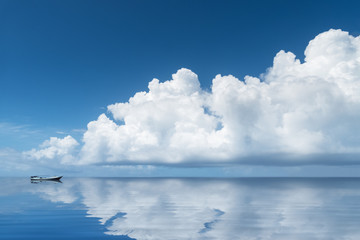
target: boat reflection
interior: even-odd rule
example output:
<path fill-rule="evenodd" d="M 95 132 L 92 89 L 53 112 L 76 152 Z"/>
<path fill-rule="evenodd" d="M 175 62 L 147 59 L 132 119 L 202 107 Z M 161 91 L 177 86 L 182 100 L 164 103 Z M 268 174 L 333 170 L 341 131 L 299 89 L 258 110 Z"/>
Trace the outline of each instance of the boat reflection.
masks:
<path fill-rule="evenodd" d="M 87 212 L 87 216 L 99 219 L 99 223 L 106 229 L 105 234 L 110 235 L 125 235 L 138 240 L 153 239 L 291 239 L 360 239 L 360 186 L 360 179 L 203 179 L 98 179 L 67 179 L 65 183 L 60 185 L 37 186 L 31 190 L 45 199 L 55 202 L 71 203 L 81 201 Z"/>
<path fill-rule="evenodd" d="M 58 179 L 39 179 L 33 180 L 35 179 L 30 179 L 30 182 L 33 184 L 37 184 L 46 182 L 61 183 L 62 183 L 62 181 Z"/>

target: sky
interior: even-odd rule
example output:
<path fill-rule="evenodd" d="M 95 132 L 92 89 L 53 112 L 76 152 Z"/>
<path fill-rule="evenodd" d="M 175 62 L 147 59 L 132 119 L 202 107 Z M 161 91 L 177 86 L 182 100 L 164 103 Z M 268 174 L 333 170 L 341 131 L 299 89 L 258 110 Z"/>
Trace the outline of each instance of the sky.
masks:
<path fill-rule="evenodd" d="M 360 6 L 357 1 L 40 1 L 10 1 L 0 0 L 0 151 L 1 175 L 11 176 L 38 173 L 59 173 L 76 176 L 326 176 L 359 176 L 360 131 L 357 121 L 360 114 L 360 39 L 360 17 L 357 10 Z"/>

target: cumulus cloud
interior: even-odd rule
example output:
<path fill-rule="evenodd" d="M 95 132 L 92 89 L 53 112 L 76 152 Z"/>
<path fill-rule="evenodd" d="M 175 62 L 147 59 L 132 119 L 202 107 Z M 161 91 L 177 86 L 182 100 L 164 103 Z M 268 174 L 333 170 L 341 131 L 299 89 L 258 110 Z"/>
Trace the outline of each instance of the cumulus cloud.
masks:
<path fill-rule="evenodd" d="M 254 156 L 300 156 L 342 154 L 357 155 L 360 150 L 360 129 L 357 124 L 360 117 L 360 37 L 354 37 L 341 30 L 330 30 L 320 34 L 310 41 L 305 51 L 305 58 L 303 63 L 291 52 L 280 51 L 274 58 L 273 66 L 258 78 L 247 76 L 242 80 L 230 75 L 226 76 L 217 75 L 212 82 L 211 91 L 202 90 L 197 75 L 188 69 L 179 69 L 170 80 L 161 83 L 157 78 L 150 81 L 147 92 L 138 92 L 125 103 L 116 103 L 108 106 L 108 114 L 103 114 L 96 120 L 89 123 L 88 128 L 83 137 L 83 145 L 75 163 L 79 164 L 217 164 L 227 162 L 241 162 Z M 37 151 L 32 149 L 32 155 L 38 157 L 53 157 L 58 152 L 47 148 Z"/>
<path fill-rule="evenodd" d="M 39 160 L 40 159 L 61 159 L 62 164 L 63 163 L 69 163 L 73 160 L 73 156 L 76 146 L 80 144 L 72 137 L 69 135 L 65 137 L 61 139 L 61 138 L 52 137 L 48 140 L 44 141 L 39 147 L 39 149 L 33 149 L 29 151 L 23 153 L 25 157 L 31 158 Z"/>
<path fill-rule="evenodd" d="M 117 103 L 107 107 L 113 117 L 113 121 L 103 113 L 98 120 L 88 123 L 88 129 L 83 138 L 84 144 L 81 153 L 81 161 L 86 163 L 90 161 L 95 162 L 104 160 L 108 162 L 116 162 L 120 160 L 128 161 L 161 162 L 178 163 L 189 157 L 209 157 L 211 153 L 215 158 L 227 155 L 230 150 L 225 134 L 226 130 L 217 129 L 221 121 L 218 117 L 206 112 L 206 105 L 211 95 L 201 90 L 197 75 L 189 70 L 181 69 L 174 75 L 172 80 L 161 83 L 156 78 L 149 83 L 149 91 L 137 93 L 126 103 Z"/>

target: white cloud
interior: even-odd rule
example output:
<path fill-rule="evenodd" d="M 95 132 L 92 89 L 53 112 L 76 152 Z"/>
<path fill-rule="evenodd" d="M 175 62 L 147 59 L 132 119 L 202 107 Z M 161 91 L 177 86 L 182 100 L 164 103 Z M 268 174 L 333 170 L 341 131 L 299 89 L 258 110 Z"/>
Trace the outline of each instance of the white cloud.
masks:
<path fill-rule="evenodd" d="M 40 150 L 34 149 L 23 153 L 26 157 L 39 160 L 40 159 L 55 159 L 53 158 L 61 159 L 62 164 L 63 163 L 70 163 L 73 159 L 73 154 L 77 145 L 79 145 L 79 144 L 74 138 L 69 135 L 65 137 L 61 139 L 61 138 L 52 137 L 48 140 L 45 141 L 39 146 Z"/>
<path fill-rule="evenodd" d="M 160 83 L 158 79 L 154 79 L 149 83 L 147 92 L 138 92 L 125 103 L 118 103 L 108 106 L 109 115 L 101 114 L 97 120 L 90 122 L 83 138 L 83 145 L 77 163 L 82 164 L 214 164 L 228 162 L 240 162 L 244 159 L 267 154 L 293 156 L 332 154 L 358 154 L 360 150 L 360 129 L 357 124 L 360 117 L 360 37 L 354 37 L 341 30 L 330 30 L 319 35 L 309 43 L 305 51 L 305 60 L 302 64 L 293 53 L 281 51 L 275 56 L 273 65 L 259 78 L 247 76 L 242 81 L 231 75 L 227 76 L 217 75 L 213 81 L 210 93 L 202 90 L 196 74 L 187 69 L 181 69 L 173 75 L 171 80 Z M 53 147 L 51 143 L 40 151 L 32 150 L 31 154 L 36 158 L 45 157 L 50 158 L 62 153 L 63 148 Z"/>
<path fill-rule="evenodd" d="M 155 79 L 149 83 L 149 92 L 139 92 L 126 103 L 119 103 L 108 106 L 108 110 L 112 113 L 114 121 L 103 114 L 95 121 L 89 123 L 87 131 L 84 135 L 81 161 L 85 163 L 102 161 L 115 162 L 121 160 L 129 161 L 160 162 L 179 163 L 187 157 L 203 157 L 204 152 L 208 151 L 207 156 L 213 155 L 218 158 L 224 153 L 220 148 L 225 145 L 227 140 L 224 135 L 224 130 L 215 130 L 220 122 L 217 116 L 207 114 L 204 109 L 210 95 L 200 89 L 197 75 L 186 69 L 182 69 L 173 75 L 173 80 L 162 83 Z M 125 124 L 119 124 L 122 120 Z"/>

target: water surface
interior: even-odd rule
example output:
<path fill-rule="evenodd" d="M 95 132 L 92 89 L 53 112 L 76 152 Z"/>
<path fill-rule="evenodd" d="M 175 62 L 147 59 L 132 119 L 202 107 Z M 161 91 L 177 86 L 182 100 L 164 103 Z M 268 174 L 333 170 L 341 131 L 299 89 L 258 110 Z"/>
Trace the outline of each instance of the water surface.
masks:
<path fill-rule="evenodd" d="M 31 183 L 29 179 L 21 178 L 2 178 L 0 189 L 0 239 L 175 239 L 179 240 L 186 239 L 289 239 L 293 240 L 314 239 L 360 239 L 360 178 L 280 178 L 199 179 L 179 178 L 174 179 L 158 178 L 134 179 L 118 178 L 64 178 L 62 183 L 50 182 Z"/>

